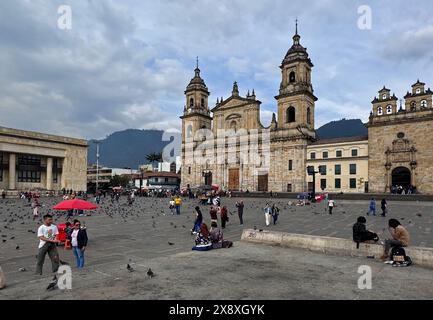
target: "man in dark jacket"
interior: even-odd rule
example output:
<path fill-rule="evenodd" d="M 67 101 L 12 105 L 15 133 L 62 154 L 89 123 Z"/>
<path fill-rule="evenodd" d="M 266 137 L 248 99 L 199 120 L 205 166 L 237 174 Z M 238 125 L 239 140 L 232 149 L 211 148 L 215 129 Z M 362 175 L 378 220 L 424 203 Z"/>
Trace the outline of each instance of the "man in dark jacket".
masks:
<path fill-rule="evenodd" d="M 371 232 L 366 229 L 366 218 L 362 216 L 358 217 L 357 221 L 353 226 L 353 240 L 358 243 L 369 241 L 373 241 L 377 242 L 379 239 L 376 233 Z"/>
<path fill-rule="evenodd" d="M 240 221 L 240 225 L 243 226 L 243 215 L 244 205 L 243 201 L 239 201 L 241 202 L 236 202 L 236 206 L 238 211 L 239 221 Z"/>
<path fill-rule="evenodd" d="M 77 268 L 83 268 L 84 266 L 84 254 L 87 244 L 88 240 L 87 233 L 85 228 L 81 228 L 81 224 L 79 220 L 74 220 L 74 229 L 68 234 L 68 238 L 71 242 L 72 249 L 77 261 Z"/>

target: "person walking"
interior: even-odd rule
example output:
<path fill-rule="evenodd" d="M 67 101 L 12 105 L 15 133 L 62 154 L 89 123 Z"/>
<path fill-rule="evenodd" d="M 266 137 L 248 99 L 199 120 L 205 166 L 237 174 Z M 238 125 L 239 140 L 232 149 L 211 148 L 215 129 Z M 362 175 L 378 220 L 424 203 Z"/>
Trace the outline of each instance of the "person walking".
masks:
<path fill-rule="evenodd" d="M 175 204 L 176 214 L 179 215 L 180 215 L 180 210 L 182 202 L 182 199 L 178 196 L 180 195 L 176 196 L 175 200 Z"/>
<path fill-rule="evenodd" d="M 243 201 L 239 201 L 241 202 L 236 202 L 236 207 L 238 211 L 239 220 L 240 222 L 240 226 L 243 226 L 243 214 L 244 206 Z"/>
<path fill-rule="evenodd" d="M 381 216 L 384 217 L 386 217 L 387 209 L 387 203 L 386 199 L 382 199 L 381 204 L 381 208 L 382 212 Z"/>
<path fill-rule="evenodd" d="M 76 264 L 79 269 L 84 268 L 84 252 L 85 252 L 88 240 L 87 233 L 85 228 L 81 228 L 81 224 L 79 220 L 74 220 L 74 226 L 72 232 L 69 231 L 68 238 L 71 242 L 72 250 L 76 259 Z"/>
<path fill-rule="evenodd" d="M 228 213 L 228 211 L 226 207 L 227 206 L 223 206 L 220 210 L 221 224 L 222 229 L 225 229 L 226 224 L 229 220 Z"/>
<path fill-rule="evenodd" d="M 196 213 L 196 217 L 193 228 L 191 231 L 191 234 L 198 233 L 200 230 L 201 225 L 203 221 L 203 216 L 201 211 L 199 207 L 197 205 L 195 208 Z"/>
<path fill-rule="evenodd" d="M 36 274 L 38 275 L 42 275 L 43 264 L 44 264 L 46 254 L 48 253 L 50 259 L 52 264 L 52 272 L 55 273 L 58 271 L 60 261 L 56 245 L 61 242 L 55 237 L 59 234 L 58 229 L 53 223 L 53 218 L 50 214 L 43 215 L 43 224 L 38 229 L 37 235 L 40 241 L 39 242 L 37 259 Z"/>
<path fill-rule="evenodd" d="M 274 204 L 273 204 L 271 209 L 273 221 L 273 223 L 275 226 L 278 219 L 279 213 L 279 208 Z"/>
<path fill-rule="evenodd" d="M 376 203 L 374 198 L 372 198 L 369 205 L 369 210 L 367 214 L 368 215 L 370 215 L 371 212 L 375 217 L 376 215 Z"/>
<path fill-rule="evenodd" d="M 265 219 L 266 226 L 269 226 L 270 225 L 270 221 L 272 212 L 272 209 L 270 205 L 268 204 L 270 203 L 266 203 L 266 205 L 264 209 Z"/>
<path fill-rule="evenodd" d="M 384 245 L 384 253 L 381 257 L 381 260 L 386 261 L 389 257 L 389 252 L 391 248 L 396 247 L 407 247 L 410 242 L 410 236 L 408 232 L 401 224 L 397 219 L 390 219 L 388 222 L 389 229 L 392 239 L 385 240 Z"/>
<path fill-rule="evenodd" d="M 332 215 L 334 207 L 335 207 L 335 203 L 334 200 L 330 199 L 328 201 L 328 206 L 329 214 Z"/>

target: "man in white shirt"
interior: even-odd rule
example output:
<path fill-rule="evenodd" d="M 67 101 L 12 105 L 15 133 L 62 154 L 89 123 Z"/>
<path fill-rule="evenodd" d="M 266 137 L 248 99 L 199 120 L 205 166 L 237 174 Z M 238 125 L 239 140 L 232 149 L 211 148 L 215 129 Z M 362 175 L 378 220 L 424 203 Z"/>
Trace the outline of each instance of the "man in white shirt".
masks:
<path fill-rule="evenodd" d="M 44 224 L 39 227 L 37 235 L 40 241 L 39 244 L 39 250 L 37 258 L 36 275 L 42 275 L 43 264 L 44 264 L 46 254 L 48 253 L 52 264 L 52 269 L 53 273 L 57 273 L 59 266 L 59 257 L 56 245 L 61 242 L 57 239 L 58 231 L 56 226 L 52 224 L 53 222 L 53 217 L 48 214 L 43 217 Z"/>

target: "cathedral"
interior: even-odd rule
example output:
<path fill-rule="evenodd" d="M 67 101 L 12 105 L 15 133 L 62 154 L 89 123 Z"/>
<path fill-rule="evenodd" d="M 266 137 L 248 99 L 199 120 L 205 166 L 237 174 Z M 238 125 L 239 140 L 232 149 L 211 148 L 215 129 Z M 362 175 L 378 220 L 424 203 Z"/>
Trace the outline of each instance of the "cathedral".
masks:
<path fill-rule="evenodd" d="M 194 76 L 185 90 L 186 102 L 182 118 L 182 160 L 181 179 L 183 187 L 215 184 L 224 190 L 275 191 L 285 191 L 289 183 L 293 192 L 301 192 L 307 190 L 306 167 L 307 145 L 315 140 L 314 119 L 315 97 L 311 81 L 311 74 L 313 66 L 306 49 L 300 43 L 300 36 L 296 30 L 292 45 L 283 59 L 281 66 L 281 83 L 277 97 L 278 115 L 273 114 L 272 121 L 269 127 L 263 126 L 260 121 L 260 101 L 256 98 L 254 90 L 244 97 L 240 95 L 237 84 L 235 81 L 230 97 L 218 99 L 216 105 L 210 110 L 208 105 L 209 91 L 200 74 L 200 70 L 197 65 Z"/>
<path fill-rule="evenodd" d="M 290 192 L 303 192 L 312 190 L 311 176 L 307 175 L 307 166 L 326 168 L 316 181 L 316 190 L 327 192 L 362 192 L 389 193 L 394 185 L 426 194 L 433 194 L 433 145 L 428 138 L 433 129 L 432 91 L 418 80 L 405 95 L 405 105 L 397 106 L 398 98 L 384 87 L 374 99 L 369 121 L 365 124 L 368 129 L 368 136 L 319 140 L 315 131 L 315 105 L 316 99 L 311 81 L 311 76 L 313 65 L 306 48 L 302 46 L 296 25 L 293 43 L 281 63 L 281 82 L 279 91 L 275 98 L 277 102 L 277 113 L 273 114 L 270 126 L 264 127 L 260 121 L 260 103 L 253 90 L 241 97 L 236 81 L 228 98 L 218 98 L 215 107 L 209 108 L 209 91 L 197 65 L 194 76 L 185 90 L 186 101 L 182 117 L 181 187 L 194 187 L 217 184 L 223 190 Z"/>

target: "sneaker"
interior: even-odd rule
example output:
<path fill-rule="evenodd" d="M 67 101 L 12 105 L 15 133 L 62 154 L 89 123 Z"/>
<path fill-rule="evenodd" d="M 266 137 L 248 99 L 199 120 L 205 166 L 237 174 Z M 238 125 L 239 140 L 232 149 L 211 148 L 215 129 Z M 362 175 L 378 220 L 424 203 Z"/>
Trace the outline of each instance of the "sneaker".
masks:
<path fill-rule="evenodd" d="M 389 260 L 384 262 L 386 264 L 395 265 L 394 262 L 394 261 Z"/>

